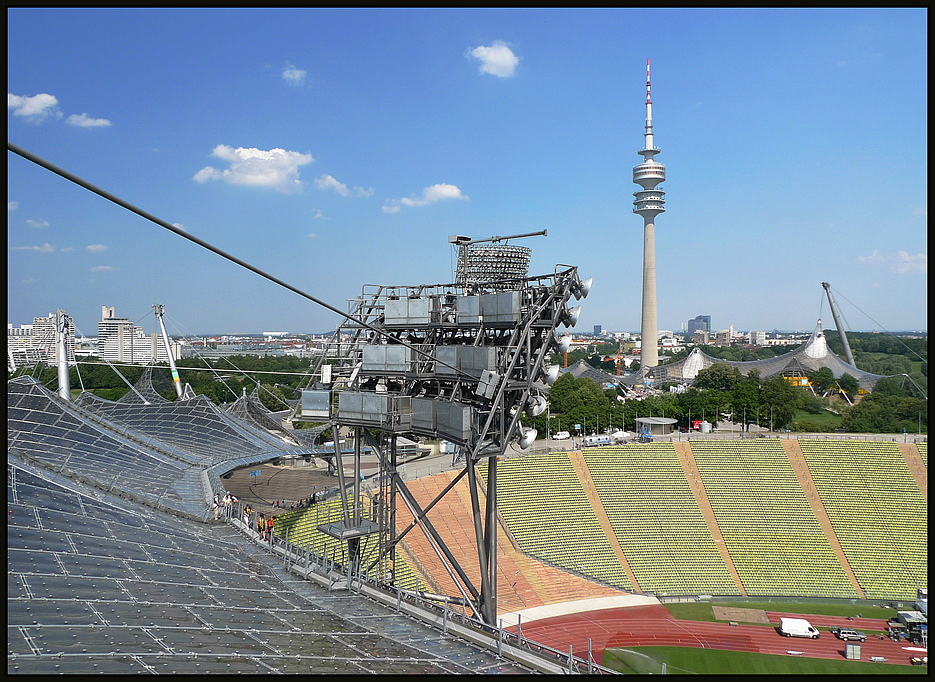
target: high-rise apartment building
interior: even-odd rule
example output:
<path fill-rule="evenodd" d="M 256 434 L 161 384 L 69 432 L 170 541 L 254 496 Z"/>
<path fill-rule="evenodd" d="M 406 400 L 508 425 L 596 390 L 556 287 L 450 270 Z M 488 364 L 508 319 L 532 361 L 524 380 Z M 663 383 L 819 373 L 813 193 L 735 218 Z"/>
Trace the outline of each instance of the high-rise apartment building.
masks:
<path fill-rule="evenodd" d="M 8 322 L 8 340 L 7 345 L 8 367 L 11 371 L 23 365 L 34 365 L 41 360 L 53 364 L 58 363 L 58 351 L 56 325 L 56 313 L 51 313 L 44 317 L 35 317 L 32 324 L 15 327 Z M 73 320 L 66 315 L 67 324 L 66 331 L 66 355 L 69 362 L 75 362 L 75 330 Z"/>
<path fill-rule="evenodd" d="M 707 315 L 699 315 L 688 321 L 687 334 L 691 336 L 698 331 L 711 332 L 711 316 Z"/>
<path fill-rule="evenodd" d="M 98 325 L 98 351 L 101 358 L 107 361 L 134 364 L 148 364 L 152 362 L 168 362 L 168 357 L 158 333 L 146 335 L 143 329 L 135 325 L 127 318 L 115 317 L 115 307 L 102 306 L 102 318 Z"/>

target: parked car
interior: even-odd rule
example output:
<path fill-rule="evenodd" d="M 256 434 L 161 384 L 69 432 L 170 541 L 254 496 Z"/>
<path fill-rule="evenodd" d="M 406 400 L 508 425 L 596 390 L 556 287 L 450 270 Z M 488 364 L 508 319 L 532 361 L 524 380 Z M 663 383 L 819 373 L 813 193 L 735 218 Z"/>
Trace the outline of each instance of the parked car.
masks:
<path fill-rule="evenodd" d="M 852 629 L 846 628 L 833 627 L 829 630 L 838 638 L 844 641 L 858 640 L 863 643 L 867 638 L 867 634 Z"/>
<path fill-rule="evenodd" d="M 551 436 L 555 440 L 564 440 L 570 438 L 570 433 L 567 431 L 560 431 Z"/>

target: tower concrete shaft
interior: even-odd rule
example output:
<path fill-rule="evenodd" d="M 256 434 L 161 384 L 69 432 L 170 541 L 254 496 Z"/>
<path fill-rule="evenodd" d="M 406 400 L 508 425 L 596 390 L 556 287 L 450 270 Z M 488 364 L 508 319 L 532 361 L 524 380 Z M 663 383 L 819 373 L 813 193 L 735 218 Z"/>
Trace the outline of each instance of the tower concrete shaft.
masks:
<path fill-rule="evenodd" d="M 661 150 L 654 146 L 650 73 L 650 61 L 647 60 L 645 143 L 643 149 L 637 153 L 643 156 L 644 161 L 633 168 L 633 181 L 642 187 L 641 191 L 634 192 L 634 212 L 643 217 L 644 230 L 643 279 L 641 326 L 641 348 L 640 361 L 642 369 L 658 365 L 658 331 L 656 289 L 655 217 L 664 211 L 665 193 L 658 185 L 665 180 L 665 166 L 653 159 Z"/>
<path fill-rule="evenodd" d="M 640 368 L 658 366 L 658 331 L 656 285 L 655 230 L 653 219 L 646 217 L 644 223 L 642 298 Z"/>

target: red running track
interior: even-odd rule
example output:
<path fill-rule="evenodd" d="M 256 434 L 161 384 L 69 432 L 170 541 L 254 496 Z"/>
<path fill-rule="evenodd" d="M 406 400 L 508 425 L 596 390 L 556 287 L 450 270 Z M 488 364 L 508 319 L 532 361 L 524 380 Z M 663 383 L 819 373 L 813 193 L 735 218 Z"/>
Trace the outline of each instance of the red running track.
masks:
<path fill-rule="evenodd" d="M 676 620 L 662 604 L 598 610 L 560 616 L 522 623 L 522 636 L 566 653 L 572 645 L 574 655 L 586 659 L 589 637 L 594 661 L 602 665 L 604 649 L 643 646 L 678 646 L 784 655 L 789 651 L 801 652 L 803 657 L 845 660 L 846 644 L 827 631 L 817 640 L 781 637 L 775 626 L 738 624 L 733 626 L 725 622 L 708 622 Z M 925 654 L 904 649 L 908 644 L 871 636 L 861 645 L 861 660 L 869 661 L 871 657 L 885 657 L 888 663 L 908 665 L 911 657 Z M 780 616 L 805 618 L 818 628 L 835 626 L 871 630 L 885 630 L 886 621 L 881 619 L 833 617 L 768 612 L 769 620 L 778 624 Z M 516 633 L 517 627 L 508 628 Z"/>

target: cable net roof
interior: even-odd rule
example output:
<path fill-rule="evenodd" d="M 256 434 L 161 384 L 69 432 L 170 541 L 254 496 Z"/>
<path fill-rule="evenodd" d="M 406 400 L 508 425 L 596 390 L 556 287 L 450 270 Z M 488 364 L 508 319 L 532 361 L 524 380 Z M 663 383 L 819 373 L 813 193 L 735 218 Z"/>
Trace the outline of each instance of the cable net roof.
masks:
<path fill-rule="evenodd" d="M 208 525 L 156 512 L 124 499 L 116 498 L 13 457 L 8 466 L 8 585 L 7 604 L 8 674 L 241 674 L 446 674 L 531 672 L 496 655 L 401 616 L 389 608 L 347 592 L 331 592 L 315 583 L 290 578 L 278 559 L 258 548 L 226 524 Z"/>
<path fill-rule="evenodd" d="M 331 426 L 327 424 L 308 429 L 291 430 L 283 427 L 283 420 L 293 413 L 293 409 L 278 411 L 271 411 L 261 403 L 257 386 L 252 393 L 248 395 L 245 390 L 234 403 L 229 404 L 225 408 L 228 413 L 242 421 L 296 446 L 303 446 L 314 447 L 316 438 L 325 430 Z"/>
<path fill-rule="evenodd" d="M 75 402 L 65 401 L 32 378 L 21 377 L 8 382 L 8 433 L 10 450 L 28 460 L 77 478 L 81 478 L 161 508 L 200 518 L 204 517 L 213 492 L 220 489 L 218 471 L 278 457 L 313 452 L 310 448 L 257 428 L 216 406 L 202 395 L 191 400 L 167 401 L 149 404 L 111 402 L 84 392 Z"/>
<path fill-rule="evenodd" d="M 768 379 L 778 375 L 789 376 L 805 376 L 825 367 L 829 368 L 836 379 L 847 373 L 855 378 L 862 389 L 870 392 L 878 381 L 886 376 L 869 373 L 850 365 L 832 352 L 829 347 L 819 320 L 809 339 L 800 347 L 790 352 L 772 358 L 750 361 L 729 361 L 711 357 L 698 348 L 693 349 L 689 356 L 682 360 L 655 368 L 656 381 L 693 381 L 699 371 L 707 368 L 716 363 L 725 363 L 736 368 L 742 375 L 748 375 L 751 370 L 757 370 L 763 379 Z"/>

